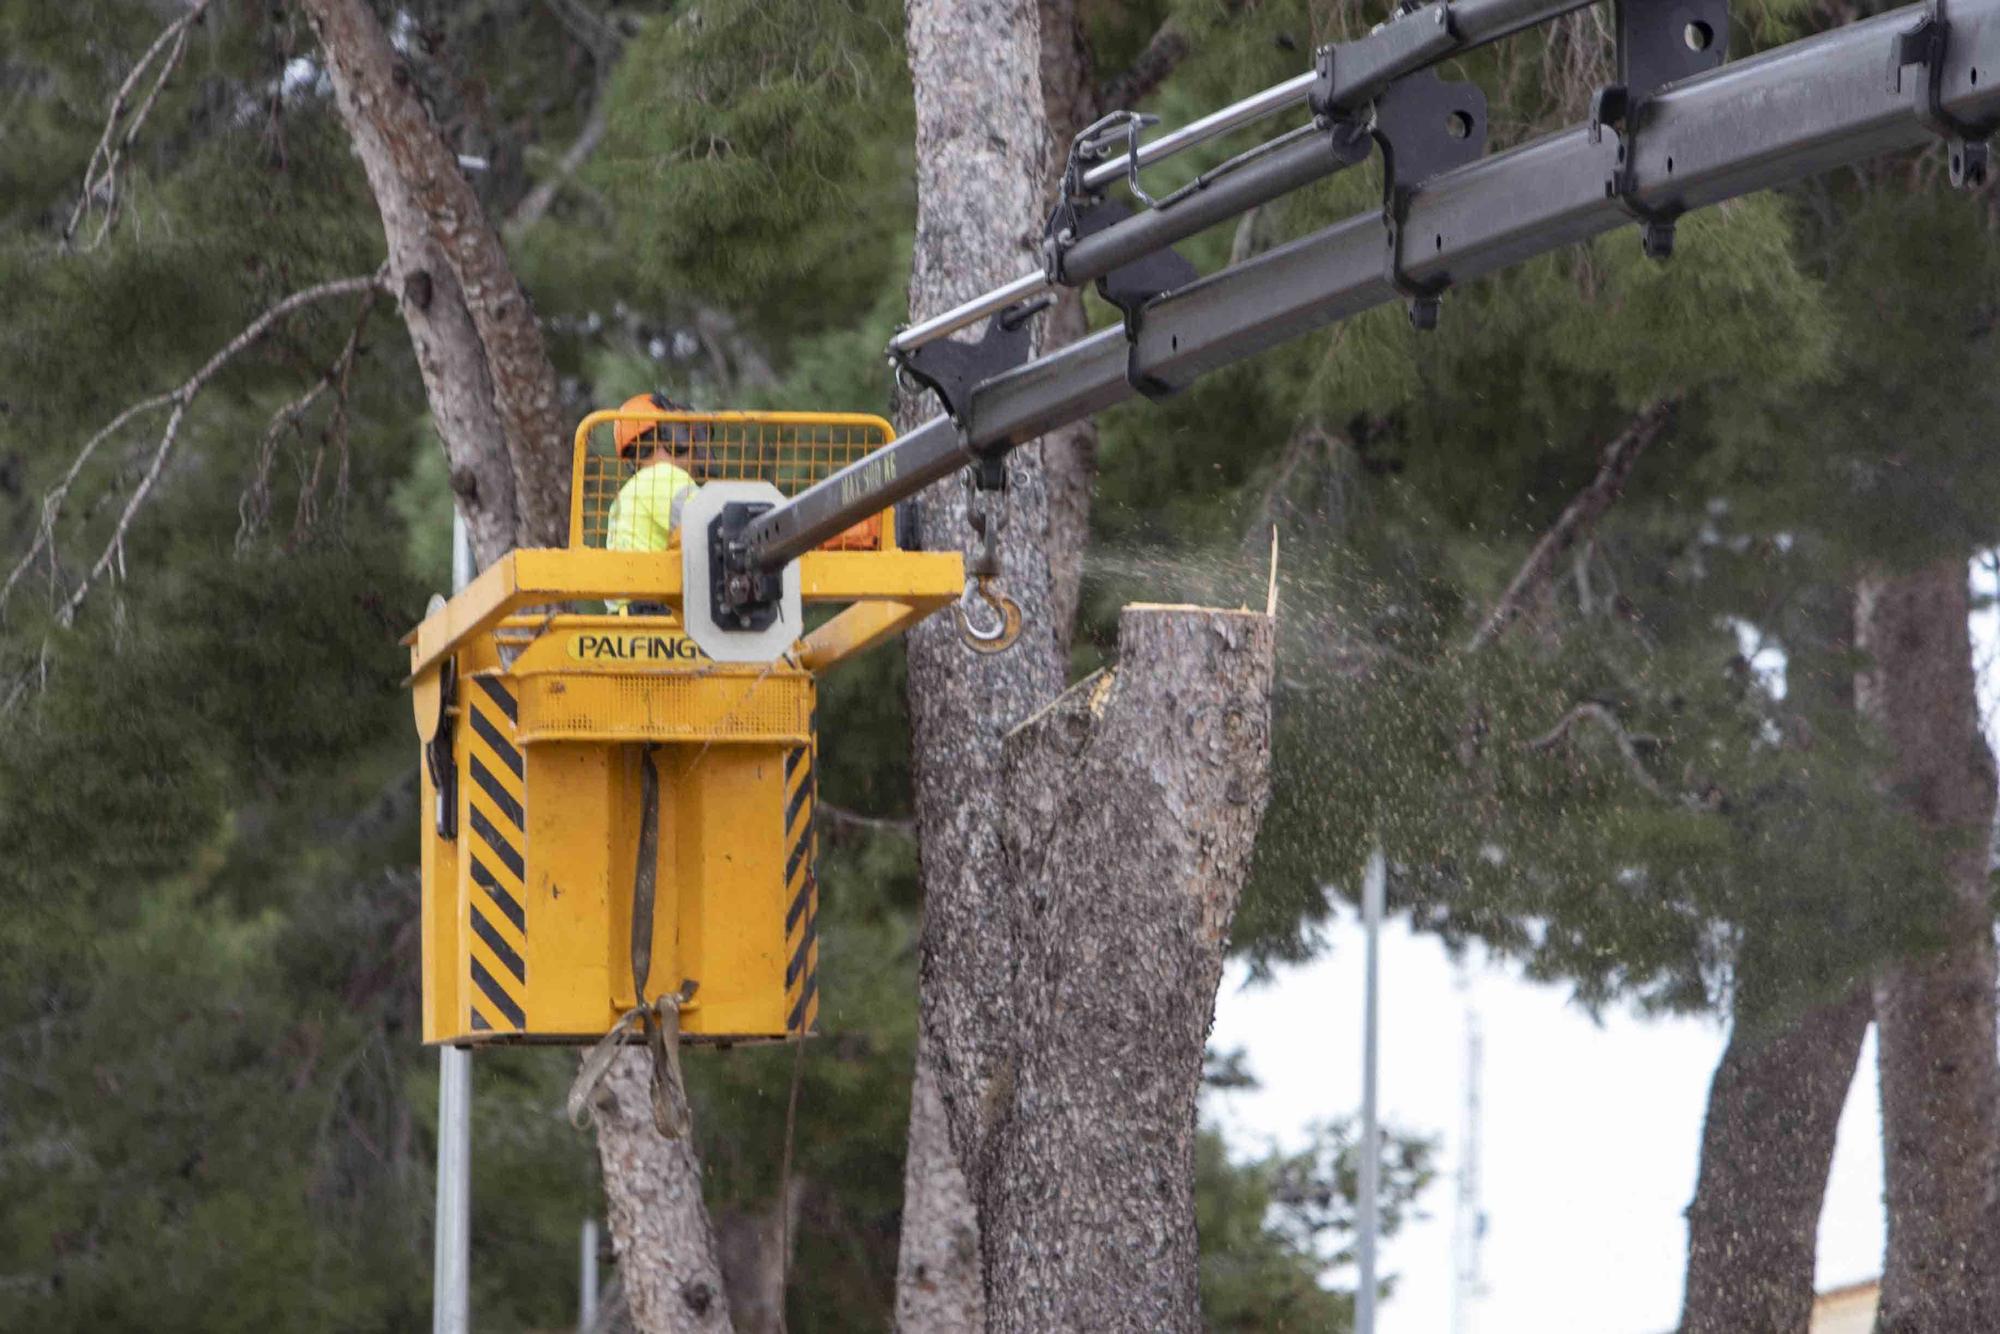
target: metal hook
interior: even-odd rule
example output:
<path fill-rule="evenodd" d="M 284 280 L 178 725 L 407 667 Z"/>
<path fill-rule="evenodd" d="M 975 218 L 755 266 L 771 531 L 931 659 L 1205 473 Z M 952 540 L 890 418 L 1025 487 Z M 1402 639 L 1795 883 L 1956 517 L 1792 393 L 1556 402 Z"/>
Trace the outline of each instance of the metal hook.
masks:
<path fill-rule="evenodd" d="M 1083 185 L 1082 163 L 1086 160 L 1103 161 L 1118 155 L 1126 159 L 1126 184 L 1133 195 L 1150 208 L 1156 203 L 1139 185 L 1139 134 L 1144 129 L 1159 122 L 1159 116 L 1125 110 L 1116 110 L 1100 118 L 1082 130 L 1073 140 L 1065 176 L 1065 190 L 1071 199 L 1080 199 L 1087 193 Z M 1121 137 L 1124 142 L 1122 153 L 1114 153 L 1113 145 Z"/>
<path fill-rule="evenodd" d="M 989 631 L 980 629 L 967 614 L 962 602 L 953 604 L 952 610 L 962 636 L 969 648 L 981 654 L 999 653 L 1011 647 L 1019 637 L 1024 622 L 1019 604 L 996 589 L 994 575 L 978 575 L 968 582 L 966 593 L 975 593 L 991 609 L 998 619 L 996 627 Z"/>

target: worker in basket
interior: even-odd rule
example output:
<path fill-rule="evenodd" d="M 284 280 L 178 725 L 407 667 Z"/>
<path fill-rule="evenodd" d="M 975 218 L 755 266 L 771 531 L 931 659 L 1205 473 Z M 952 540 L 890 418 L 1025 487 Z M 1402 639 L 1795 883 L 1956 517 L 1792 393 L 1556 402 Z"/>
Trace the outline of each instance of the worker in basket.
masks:
<path fill-rule="evenodd" d="M 707 428 L 700 424 L 627 419 L 615 423 L 614 439 L 619 457 L 635 464 L 637 469 L 623 484 L 610 509 L 606 533 L 606 547 L 614 550 L 664 552 L 674 544 L 685 502 L 697 489 L 696 479 L 707 437 Z M 633 397 L 620 406 L 622 412 L 689 412 L 693 409 L 658 392 Z M 669 609 L 659 604 L 613 602 L 612 609 L 640 614 L 665 614 Z"/>

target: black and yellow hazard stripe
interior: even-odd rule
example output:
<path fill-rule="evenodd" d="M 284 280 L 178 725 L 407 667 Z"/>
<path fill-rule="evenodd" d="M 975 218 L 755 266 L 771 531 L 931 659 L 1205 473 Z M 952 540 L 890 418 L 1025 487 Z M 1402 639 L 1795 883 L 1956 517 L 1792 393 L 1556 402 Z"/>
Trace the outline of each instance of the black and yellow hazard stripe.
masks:
<path fill-rule="evenodd" d="M 476 676 L 464 692 L 466 826 L 472 836 L 463 844 L 468 855 L 470 948 L 468 952 L 470 1023 L 475 1030 L 520 1031 L 526 1027 L 525 836 L 525 764 L 515 736 L 518 709 L 514 694 L 495 676 Z"/>
<path fill-rule="evenodd" d="M 785 886 L 788 903 L 785 921 L 787 960 L 785 987 L 788 1008 L 787 1031 L 810 1032 L 818 1011 L 817 972 L 818 967 L 816 853 L 816 753 L 817 724 L 816 709 L 811 724 L 812 743 L 791 749 L 786 756 L 784 818 L 786 855 Z"/>

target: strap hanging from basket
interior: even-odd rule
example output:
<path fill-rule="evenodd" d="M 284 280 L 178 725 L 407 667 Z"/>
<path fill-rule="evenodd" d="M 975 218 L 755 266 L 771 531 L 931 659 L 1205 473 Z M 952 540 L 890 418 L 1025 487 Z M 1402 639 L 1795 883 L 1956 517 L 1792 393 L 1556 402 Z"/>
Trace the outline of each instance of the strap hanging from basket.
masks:
<path fill-rule="evenodd" d="M 651 1002 L 646 1000 L 655 909 L 659 836 L 659 781 L 653 745 L 642 752 L 640 826 L 632 903 L 630 955 L 636 1003 L 585 1056 L 565 1103 L 572 1124 L 580 1130 L 592 1122 L 595 1093 L 630 1033 L 641 1029 L 652 1059 L 649 1083 L 653 1121 L 660 1134 L 669 1139 L 684 1138 L 691 1130 L 691 1115 L 678 1056 L 681 1007 L 693 999 L 698 984 L 689 978 L 677 992 L 663 993 Z"/>

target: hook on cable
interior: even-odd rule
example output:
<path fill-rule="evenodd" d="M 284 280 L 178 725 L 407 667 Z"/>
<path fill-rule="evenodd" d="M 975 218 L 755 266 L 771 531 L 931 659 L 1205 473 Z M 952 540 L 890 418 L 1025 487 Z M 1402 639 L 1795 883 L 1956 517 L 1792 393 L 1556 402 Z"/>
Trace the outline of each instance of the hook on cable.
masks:
<path fill-rule="evenodd" d="M 979 550 L 968 566 L 969 577 L 960 601 L 951 608 L 964 642 L 975 652 L 988 655 L 1004 651 L 1014 644 L 1022 631 L 1023 613 L 1017 602 L 998 591 L 997 582 L 1001 569 L 998 542 L 1000 532 L 1007 526 L 1008 512 L 1004 506 L 1005 472 L 994 466 L 998 481 L 983 487 L 976 484 L 973 474 L 968 472 L 967 517 L 979 541 Z M 998 620 L 992 630 L 981 630 L 966 613 L 964 597 L 976 593 Z M 988 497 L 996 492 L 1003 498 L 989 507 Z"/>
<path fill-rule="evenodd" d="M 962 601 L 953 605 L 953 613 L 964 641 L 975 653 L 995 654 L 1006 650 L 1017 641 L 1023 626 L 1023 614 L 1018 604 L 996 588 L 996 576 L 981 574 L 968 581 L 966 594 L 975 593 L 999 619 L 992 630 L 981 630 L 968 614 Z"/>

